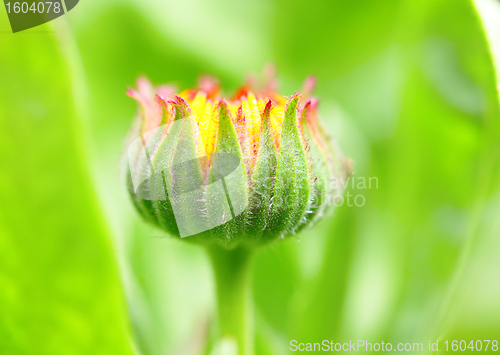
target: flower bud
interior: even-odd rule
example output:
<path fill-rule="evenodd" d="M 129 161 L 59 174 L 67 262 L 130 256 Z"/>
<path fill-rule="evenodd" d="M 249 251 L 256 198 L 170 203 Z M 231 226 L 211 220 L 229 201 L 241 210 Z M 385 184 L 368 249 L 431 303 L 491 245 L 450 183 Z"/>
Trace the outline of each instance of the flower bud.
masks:
<path fill-rule="evenodd" d="M 138 80 L 137 91 L 131 89 L 126 93 L 138 102 L 140 108 L 128 150 L 127 184 L 133 203 L 144 219 L 170 234 L 192 242 L 215 243 L 231 248 L 239 244 L 259 244 L 295 234 L 321 217 L 341 191 L 342 183 L 331 184 L 331 180 L 342 181 L 346 177 L 347 165 L 339 149 L 333 146 L 320 123 L 317 110 L 318 101 L 309 97 L 315 82 L 311 78 L 306 81 L 303 98 L 297 93 L 287 100 L 274 91 L 274 85 L 267 85 L 261 92 L 243 86 L 232 99 L 220 98 L 218 85 L 212 78 L 204 77 L 200 82 L 199 88 L 186 90 L 176 96 L 174 87 L 165 86 L 154 88 L 144 77 Z"/>

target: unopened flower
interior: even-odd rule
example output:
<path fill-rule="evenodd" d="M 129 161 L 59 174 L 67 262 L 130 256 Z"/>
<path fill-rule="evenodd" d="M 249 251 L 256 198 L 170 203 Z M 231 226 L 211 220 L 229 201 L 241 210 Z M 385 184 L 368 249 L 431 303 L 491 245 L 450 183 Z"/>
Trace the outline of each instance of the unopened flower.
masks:
<path fill-rule="evenodd" d="M 246 86 L 239 89 L 232 98 L 221 98 L 218 84 L 212 79 L 205 77 L 200 80 L 199 89 L 188 89 L 176 95 L 173 87 L 165 86 L 154 88 L 144 77 L 137 81 L 138 90 L 129 90 L 127 94 L 138 101 L 140 108 L 136 124 L 133 129 L 134 141 L 129 145 L 127 179 L 131 197 L 137 209 L 145 219 L 172 235 L 199 242 L 215 242 L 231 248 L 240 243 L 251 244 L 261 243 L 294 234 L 323 215 L 333 198 L 342 192 L 338 188 L 332 190 L 329 182 L 333 179 L 342 180 L 346 174 L 346 164 L 341 152 L 331 142 L 320 123 L 317 109 L 318 101 L 310 96 L 315 81 L 311 78 L 306 81 L 303 94 L 296 94 L 287 99 L 275 92 L 272 84 L 259 91 Z"/>

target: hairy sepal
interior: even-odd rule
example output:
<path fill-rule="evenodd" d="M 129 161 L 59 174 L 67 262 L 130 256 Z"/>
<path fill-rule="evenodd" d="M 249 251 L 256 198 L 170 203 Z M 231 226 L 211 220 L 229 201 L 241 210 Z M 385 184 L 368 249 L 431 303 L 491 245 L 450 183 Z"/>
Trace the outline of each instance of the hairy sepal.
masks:
<path fill-rule="evenodd" d="M 289 100 L 285 114 L 281 135 L 277 164 L 275 181 L 268 226 L 269 233 L 269 237 L 273 237 L 277 235 L 283 236 L 294 232 L 295 227 L 299 224 L 308 208 L 311 188 L 310 183 L 310 175 L 308 171 L 308 164 L 305 149 L 298 125 L 297 118 L 297 108 L 300 96 L 296 94 Z"/>

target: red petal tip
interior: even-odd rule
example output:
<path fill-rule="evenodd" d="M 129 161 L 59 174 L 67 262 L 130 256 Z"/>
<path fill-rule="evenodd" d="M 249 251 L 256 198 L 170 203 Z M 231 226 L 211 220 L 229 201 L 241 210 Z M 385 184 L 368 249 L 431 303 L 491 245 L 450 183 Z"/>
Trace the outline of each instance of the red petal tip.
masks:
<path fill-rule="evenodd" d="M 264 111 L 265 114 L 268 111 L 270 111 L 273 105 L 273 103 L 271 99 L 272 98 L 269 98 L 267 103 L 266 104 Z"/>
<path fill-rule="evenodd" d="M 170 99 L 166 101 L 167 103 L 172 104 L 175 108 L 176 110 L 182 118 L 187 117 L 191 115 L 191 110 L 187 101 L 183 98 L 177 95 L 175 95 L 173 99 Z"/>
<path fill-rule="evenodd" d="M 126 92 L 126 95 L 130 97 L 135 98 L 138 93 L 133 89 L 132 88 L 128 88 Z"/>
<path fill-rule="evenodd" d="M 157 88 L 157 94 L 165 98 L 169 98 L 174 96 L 176 92 L 177 91 L 175 86 L 171 85 L 162 85 Z"/>
<path fill-rule="evenodd" d="M 168 100 L 163 97 L 162 95 L 158 94 L 155 96 L 155 100 L 163 106 L 166 107 L 168 104 Z"/>
<path fill-rule="evenodd" d="M 267 78 L 273 78 L 276 76 L 277 72 L 277 67 L 276 65 L 271 63 L 266 63 L 268 64 L 265 64 L 263 69 L 264 75 Z"/>
<path fill-rule="evenodd" d="M 305 91 L 312 92 L 314 89 L 316 85 L 317 80 L 315 76 L 311 76 L 307 77 L 304 83 L 304 87 Z"/>
<path fill-rule="evenodd" d="M 218 105 L 219 111 L 221 107 L 223 107 L 227 110 L 229 110 L 226 99 L 224 98 L 223 98 L 219 101 Z"/>
<path fill-rule="evenodd" d="M 217 79 L 213 77 L 208 75 L 204 75 L 199 78 L 198 82 L 198 86 L 200 91 L 204 91 L 207 95 L 207 99 L 208 98 L 214 99 L 217 95 L 219 91 L 219 83 Z"/>
<path fill-rule="evenodd" d="M 170 103 L 176 106 L 185 107 L 189 107 L 187 100 L 186 100 L 182 97 L 178 95 L 175 95 L 173 99 L 169 99 L 168 98 L 167 103 Z"/>
<path fill-rule="evenodd" d="M 257 88 L 258 84 L 258 76 L 252 73 L 250 74 L 248 74 L 245 79 L 244 86 L 247 87 L 252 88 L 252 90 L 255 90 Z"/>
<path fill-rule="evenodd" d="M 147 77 L 143 76 L 139 76 L 137 80 L 136 81 L 136 85 L 139 93 L 143 95 L 148 98 L 152 98 L 154 95 L 154 88 L 153 86 Z"/>
<path fill-rule="evenodd" d="M 126 92 L 127 95 L 137 101 L 140 105 L 145 106 L 147 105 L 147 101 L 143 95 L 139 92 L 131 88 L 129 88 Z"/>

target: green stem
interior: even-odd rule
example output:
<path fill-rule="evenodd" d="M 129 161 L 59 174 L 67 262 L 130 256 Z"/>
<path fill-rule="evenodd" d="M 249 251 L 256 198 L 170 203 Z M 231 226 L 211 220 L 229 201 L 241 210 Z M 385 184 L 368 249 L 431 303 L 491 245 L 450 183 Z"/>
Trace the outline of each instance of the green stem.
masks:
<path fill-rule="evenodd" d="M 250 275 L 250 268 L 251 250 L 244 247 L 240 247 L 230 250 L 225 249 L 217 245 L 209 245 L 207 249 L 214 270 L 217 294 L 218 314 L 221 339 L 231 339 L 236 341 L 238 348 L 237 355 L 253 355 L 253 336 L 250 311 L 249 307 L 250 293 L 249 283 Z"/>

